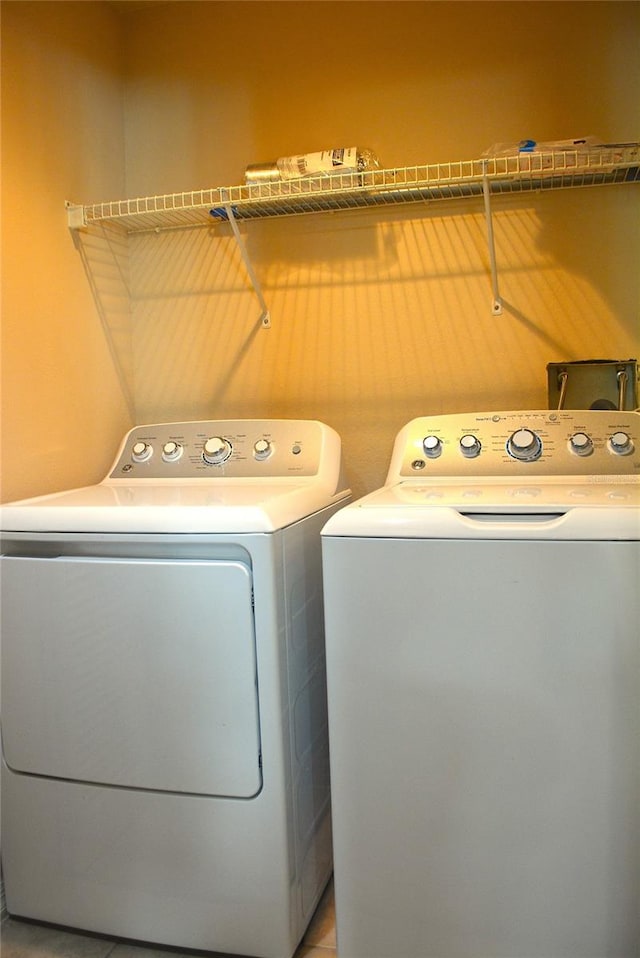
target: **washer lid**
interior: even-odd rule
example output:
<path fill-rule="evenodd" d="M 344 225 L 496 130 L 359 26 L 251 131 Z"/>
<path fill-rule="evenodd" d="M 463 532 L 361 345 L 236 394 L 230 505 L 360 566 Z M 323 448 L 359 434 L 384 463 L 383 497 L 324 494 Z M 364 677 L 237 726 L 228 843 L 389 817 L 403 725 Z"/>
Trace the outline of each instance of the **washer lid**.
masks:
<path fill-rule="evenodd" d="M 385 487 L 359 500 L 336 513 L 325 526 L 322 534 L 328 536 L 435 538 L 586 539 L 640 539 L 640 486 L 634 477 L 609 477 L 604 481 L 586 481 L 571 477 L 568 481 L 547 480 L 529 482 L 525 480 L 459 481 L 424 481 L 411 480 Z"/>
<path fill-rule="evenodd" d="M 1 509 L 3 532 L 232 533 L 273 532 L 305 517 L 344 497 L 346 492 L 334 495 L 322 484 L 307 480 L 294 481 L 283 479 L 278 481 L 250 480 L 227 482 L 158 483 L 139 481 L 129 484 L 105 482 L 97 485 L 8 504 Z"/>

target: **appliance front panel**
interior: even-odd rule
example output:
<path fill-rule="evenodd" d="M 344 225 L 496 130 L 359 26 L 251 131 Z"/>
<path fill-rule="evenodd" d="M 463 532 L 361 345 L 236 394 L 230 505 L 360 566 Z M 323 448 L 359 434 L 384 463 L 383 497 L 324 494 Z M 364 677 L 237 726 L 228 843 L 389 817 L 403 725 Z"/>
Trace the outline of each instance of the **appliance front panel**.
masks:
<path fill-rule="evenodd" d="M 251 569 L 242 561 L 69 557 L 2 557 L 3 636 L 3 745 L 5 760 L 12 770 L 25 774 L 129 788 L 234 797 L 253 797 L 261 788 L 260 739 Z"/>
<path fill-rule="evenodd" d="M 374 538 L 324 538 L 331 775 L 338 941 L 348 958 L 532 958 L 637 958 L 639 881 L 637 839 L 640 707 L 636 685 L 640 667 L 638 574 L 639 554 L 636 542 L 562 542 L 383 540 Z"/>

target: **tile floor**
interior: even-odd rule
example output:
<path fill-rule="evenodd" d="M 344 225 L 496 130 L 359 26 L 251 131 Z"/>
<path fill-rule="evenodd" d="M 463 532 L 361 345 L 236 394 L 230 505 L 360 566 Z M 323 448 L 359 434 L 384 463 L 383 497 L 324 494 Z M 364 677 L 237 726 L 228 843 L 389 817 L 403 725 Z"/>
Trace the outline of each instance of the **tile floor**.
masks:
<path fill-rule="evenodd" d="M 0 934 L 2 958 L 192 958 L 202 952 L 182 952 L 175 949 L 146 947 L 128 942 L 116 941 L 100 936 L 88 935 L 55 927 L 8 918 L 3 922 Z M 336 958 L 335 914 L 332 882 L 330 883 L 302 942 L 294 958 Z M 215 953 L 208 953 L 209 958 L 225 958 Z"/>

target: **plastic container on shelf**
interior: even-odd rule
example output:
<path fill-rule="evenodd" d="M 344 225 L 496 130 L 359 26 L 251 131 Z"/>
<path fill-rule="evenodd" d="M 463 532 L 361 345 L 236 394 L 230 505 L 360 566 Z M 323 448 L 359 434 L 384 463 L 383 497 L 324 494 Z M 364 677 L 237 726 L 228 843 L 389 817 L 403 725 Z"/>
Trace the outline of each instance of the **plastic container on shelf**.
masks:
<path fill-rule="evenodd" d="M 245 182 L 248 184 L 341 174 L 360 173 L 379 168 L 380 164 L 376 155 L 370 148 L 348 147 L 282 157 L 273 162 L 248 165 L 245 171 Z"/>
<path fill-rule="evenodd" d="M 252 164 L 246 167 L 245 172 L 245 182 L 248 184 L 269 182 L 273 182 L 280 179 L 280 175 L 278 167 L 275 161 L 268 163 Z"/>

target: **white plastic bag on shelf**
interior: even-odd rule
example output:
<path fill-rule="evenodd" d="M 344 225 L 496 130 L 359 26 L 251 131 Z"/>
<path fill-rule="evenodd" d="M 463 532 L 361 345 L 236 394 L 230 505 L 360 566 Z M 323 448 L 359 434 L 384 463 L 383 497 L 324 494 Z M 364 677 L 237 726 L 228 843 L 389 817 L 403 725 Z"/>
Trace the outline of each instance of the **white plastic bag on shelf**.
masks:
<path fill-rule="evenodd" d="M 602 140 L 594 135 L 573 139 L 550 141 L 537 141 L 530 139 L 522 140 L 515 144 L 495 143 L 482 154 L 482 158 L 488 158 L 514 156 L 521 154 L 541 153 L 564 152 L 570 151 L 585 152 L 593 148 L 599 148 L 604 145 Z"/>

